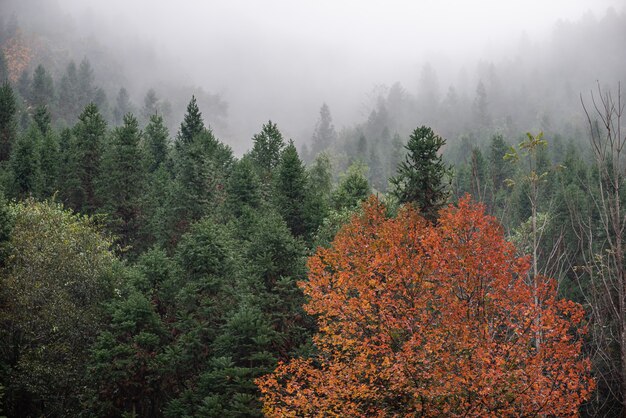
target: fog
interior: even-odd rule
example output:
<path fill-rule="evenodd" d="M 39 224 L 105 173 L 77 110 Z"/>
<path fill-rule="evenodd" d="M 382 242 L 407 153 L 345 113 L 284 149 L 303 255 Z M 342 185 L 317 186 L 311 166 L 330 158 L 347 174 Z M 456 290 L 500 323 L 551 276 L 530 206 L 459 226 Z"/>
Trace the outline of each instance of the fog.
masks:
<path fill-rule="evenodd" d="M 110 79 L 110 91 L 116 91 L 115 81 L 124 84 L 137 104 L 151 86 L 163 96 L 174 86 L 198 87 L 220 96 L 229 106 L 224 121 L 211 120 L 207 111 L 207 123 L 215 126 L 219 136 L 239 153 L 249 147 L 251 137 L 268 118 L 276 122 L 286 135 L 301 143 L 309 139 L 323 101 L 329 105 L 337 128 L 348 127 L 364 119 L 373 105 L 371 92 L 379 85 L 391 86 L 398 81 L 410 95 L 419 91 L 424 64 L 435 70 L 438 94 L 444 97 L 449 85 L 455 85 L 460 95 L 473 95 L 480 63 L 515 61 L 525 51 L 546 54 L 541 48 L 553 34 L 558 21 L 578 21 L 586 16 L 602 17 L 610 6 L 618 13 L 623 13 L 625 2 L 612 0 L 546 0 L 503 1 L 489 0 L 470 2 L 461 0 L 419 1 L 298 1 L 276 0 L 259 2 L 238 0 L 225 2 L 192 0 L 173 1 L 123 0 L 94 1 L 64 0 L 41 2 L 7 1 L 6 12 L 15 11 L 19 19 L 83 41 L 80 53 L 90 54 L 97 75 Z M 115 58 L 115 65 L 100 69 L 98 54 L 105 53 Z M 39 15 L 33 6 L 41 3 L 47 5 Z M 86 49 L 85 43 L 96 43 L 101 49 Z M 591 81 L 601 76 L 591 74 Z"/>

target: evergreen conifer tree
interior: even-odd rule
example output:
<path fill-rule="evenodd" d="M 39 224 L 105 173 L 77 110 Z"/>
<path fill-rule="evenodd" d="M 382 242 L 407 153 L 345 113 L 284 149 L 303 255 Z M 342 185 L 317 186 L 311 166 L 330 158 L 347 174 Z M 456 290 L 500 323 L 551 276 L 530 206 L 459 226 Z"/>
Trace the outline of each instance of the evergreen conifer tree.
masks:
<path fill-rule="evenodd" d="M 439 153 L 441 147 L 445 144 L 445 140 L 433 132 L 431 128 L 423 126 L 413 131 L 406 146 L 407 154 L 405 161 L 400 164 L 396 176 L 391 178 L 390 181 L 394 188 L 392 192 L 400 203 L 413 203 L 419 208 L 426 219 L 432 221 L 436 219 L 438 210 L 445 204 L 449 194 L 448 185 L 444 183 L 445 179 L 450 173 L 450 169 L 443 161 L 442 157 Z"/>
<path fill-rule="evenodd" d="M 323 152 L 318 154 L 312 166 L 308 170 L 308 174 L 310 181 L 311 192 L 320 203 L 324 213 L 325 214 L 330 205 L 332 186 L 332 167 L 328 153 Z"/>
<path fill-rule="evenodd" d="M 294 236 L 300 237 L 304 237 L 310 232 L 311 224 L 311 214 L 306 211 L 309 197 L 309 188 L 307 175 L 304 166 L 299 157 L 296 149 L 291 139 L 281 155 L 279 164 L 275 180 L 275 201 L 277 209 L 284 219 Z"/>
<path fill-rule="evenodd" d="M 248 210 L 257 210 L 261 205 L 261 184 L 254 168 L 254 165 L 249 156 L 245 156 L 235 164 L 227 184 L 226 211 L 236 217 L 240 216 Z"/>
<path fill-rule="evenodd" d="M 155 171 L 161 166 L 166 163 L 169 155 L 169 146 L 168 142 L 169 138 L 169 133 L 162 116 L 157 114 L 154 114 L 150 116 L 148 125 L 145 127 L 143 144 L 144 156 L 148 171 L 151 173 Z"/>
<path fill-rule="evenodd" d="M 194 137 L 202 133 L 205 129 L 204 123 L 202 119 L 202 115 L 198 107 L 195 96 L 192 97 L 187 107 L 183 122 L 181 124 L 179 132 L 177 136 L 177 145 L 186 146 L 190 144 L 194 141 Z"/>
<path fill-rule="evenodd" d="M 47 134 L 51 129 L 51 116 L 47 106 L 45 105 L 41 105 L 36 107 L 33 116 L 33 120 L 43 135 Z"/>
<path fill-rule="evenodd" d="M 165 328 L 151 302 L 146 296 L 135 290 L 131 290 L 126 298 L 114 300 L 108 305 L 110 324 L 98 337 L 94 345 L 89 363 L 89 369 L 93 391 L 90 413 L 100 416 L 122 416 L 126 412 L 137 416 L 154 417 L 160 415 L 163 404 L 167 396 L 165 365 L 160 354 L 167 341 Z"/>
<path fill-rule="evenodd" d="M 132 113 L 134 109 L 129 97 L 127 90 L 123 87 L 120 89 L 116 98 L 116 104 L 113 113 L 114 121 L 116 125 L 121 125 L 123 122 L 124 116 L 129 113 Z"/>
<path fill-rule="evenodd" d="M 57 189 L 57 184 L 59 173 L 59 161 L 60 155 L 58 138 L 55 132 L 49 126 L 45 124 L 45 120 L 35 118 L 35 122 L 42 135 L 42 141 L 39 154 L 41 173 L 41 197 L 47 197 L 52 196 Z"/>
<path fill-rule="evenodd" d="M 80 62 L 77 73 L 77 82 L 78 104 L 80 109 L 92 102 L 98 105 L 102 105 L 96 98 L 97 89 L 94 84 L 95 78 L 91 65 L 88 59 L 86 57 Z"/>
<path fill-rule="evenodd" d="M 114 130 L 111 140 L 103 158 L 102 169 L 100 173 L 100 193 L 104 210 L 111 215 L 111 230 L 120 237 L 122 246 L 130 245 L 138 236 L 140 213 L 141 215 L 141 196 L 144 190 L 145 174 L 141 162 L 140 139 L 141 135 L 136 118 L 131 114 L 126 114 L 124 118 L 124 124 Z"/>
<path fill-rule="evenodd" d="M 9 160 L 11 150 L 16 134 L 16 120 L 17 104 L 15 96 L 8 80 L 3 82 L 2 86 L 0 88 L 0 162 Z"/>
<path fill-rule="evenodd" d="M 82 195 L 80 192 L 80 181 L 75 168 L 78 164 L 75 153 L 76 149 L 75 138 L 71 128 L 62 129 L 59 136 L 58 178 L 57 176 L 56 186 L 63 204 L 69 207 L 75 208 Z"/>
<path fill-rule="evenodd" d="M 312 152 L 314 157 L 321 152 L 329 148 L 336 140 L 336 134 L 329 108 L 325 102 L 320 109 L 320 114 L 312 139 Z"/>
<path fill-rule="evenodd" d="M 75 175 L 78 181 L 76 193 L 74 195 L 76 200 L 71 203 L 75 210 L 87 213 L 94 213 L 98 206 L 98 197 L 96 193 L 96 181 L 100 173 L 100 166 L 106 131 L 106 123 L 95 104 L 92 103 L 86 106 L 73 129 L 73 133 L 75 137 L 74 149 L 71 151 L 74 162 Z"/>
<path fill-rule="evenodd" d="M 41 173 L 40 149 L 42 141 L 42 135 L 38 128 L 33 124 L 27 132 L 19 136 L 12 153 L 10 162 L 12 177 L 12 195 L 17 198 L 23 198 L 31 196 L 35 197 L 39 197 L 42 182 Z"/>
<path fill-rule="evenodd" d="M 40 64 L 35 70 L 30 91 L 30 101 L 33 106 L 51 106 L 54 98 L 54 87 L 52 78 L 46 71 L 44 67 Z"/>
<path fill-rule="evenodd" d="M 263 125 L 261 132 L 253 136 L 253 147 L 250 152 L 250 156 L 257 167 L 259 176 L 264 186 L 271 185 L 273 174 L 281 159 L 281 154 L 285 146 L 282 134 L 275 123 L 270 120 L 268 123 Z"/>
<path fill-rule="evenodd" d="M 58 109 L 60 118 L 69 124 L 73 124 L 82 109 L 79 103 L 79 95 L 78 74 L 75 62 L 71 60 L 66 69 L 65 73 L 62 77 L 59 86 L 59 103 Z"/>
<path fill-rule="evenodd" d="M 366 168 L 363 164 L 358 162 L 351 165 L 348 169 L 342 176 L 338 186 L 332 195 L 334 210 L 341 211 L 345 209 L 352 210 L 356 209 L 364 200 L 368 198 L 371 193 L 371 189 L 365 174 Z"/>

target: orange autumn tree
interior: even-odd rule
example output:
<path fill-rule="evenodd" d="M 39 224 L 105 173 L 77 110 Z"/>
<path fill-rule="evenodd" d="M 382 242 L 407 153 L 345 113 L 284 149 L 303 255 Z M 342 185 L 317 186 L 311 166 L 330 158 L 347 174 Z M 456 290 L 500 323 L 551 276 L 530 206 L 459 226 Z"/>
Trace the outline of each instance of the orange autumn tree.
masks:
<path fill-rule="evenodd" d="M 406 206 L 394 219 L 387 219 L 383 205 L 372 197 L 364 206 L 364 213 L 354 218 L 337 236 L 331 248 L 320 248 L 309 260 L 309 281 L 300 283 L 309 300 L 305 307 L 308 313 L 317 317 L 319 331 L 313 339 L 318 352 L 313 358 L 292 360 L 279 365 L 275 372 L 258 380 L 265 412 L 269 416 L 552 416 L 575 415 L 581 402 L 588 398 L 594 386 L 590 373 L 590 362 L 581 355 L 583 310 L 576 303 L 557 298 L 554 282 L 546 278 L 539 290 L 539 303 L 534 302 L 533 289 L 525 283 L 529 263 L 527 258 L 516 258 L 513 245 L 505 241 L 501 226 L 466 196 L 458 205 L 441 211 L 438 224 L 434 225 L 423 219 L 416 210 Z M 535 340 L 539 334 L 542 341 L 537 350 Z"/>

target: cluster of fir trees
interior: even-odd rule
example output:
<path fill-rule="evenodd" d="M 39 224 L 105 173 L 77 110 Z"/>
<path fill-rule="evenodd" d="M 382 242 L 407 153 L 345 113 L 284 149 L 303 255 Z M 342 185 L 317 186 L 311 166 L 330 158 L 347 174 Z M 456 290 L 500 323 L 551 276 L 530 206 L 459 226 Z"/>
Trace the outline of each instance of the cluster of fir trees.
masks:
<path fill-rule="evenodd" d="M 309 145 L 303 144 L 302 154 L 305 161 L 311 162 L 321 153 L 327 153 L 332 156 L 332 164 L 335 170 L 335 177 L 338 173 L 347 171 L 350 167 L 355 166 L 363 173 L 374 191 L 384 193 L 389 190 L 389 178 L 395 175 L 397 166 L 403 159 L 405 155 L 404 142 L 396 131 L 392 136 L 390 129 L 392 122 L 384 106 L 380 104 L 376 109 L 372 110 L 366 122 L 358 125 L 352 129 L 344 130 L 339 134 L 335 131 L 329 107 L 324 103 L 320 109 L 319 117 Z"/>
<path fill-rule="evenodd" d="M 314 323 L 302 312 L 303 297 L 295 282 L 305 278 L 305 257 L 317 243 L 329 243 L 337 229 L 371 192 L 361 170 L 351 169 L 333 189 L 330 160 L 323 154 L 307 170 L 291 141 L 285 142 L 276 124 L 269 121 L 253 139 L 252 150 L 239 159 L 207 129 L 193 97 L 177 135 L 172 141 L 160 115 L 154 113 L 142 131 L 135 115 L 125 114 L 122 125 L 111 129 L 95 103 L 87 104 L 72 127 L 54 130 L 46 106 L 38 107 L 23 131 L 17 120 L 17 100 L 9 83 L 4 84 L 0 93 L 0 125 L 5 153 L 0 163 L 3 192 L 12 202 L 2 204 L 3 248 L 0 295 L 3 301 L 0 311 L 2 408 L 7 416 L 55 415 L 142 416 L 260 416 L 259 395 L 254 379 L 273 370 L 278 360 L 306 351 Z"/>

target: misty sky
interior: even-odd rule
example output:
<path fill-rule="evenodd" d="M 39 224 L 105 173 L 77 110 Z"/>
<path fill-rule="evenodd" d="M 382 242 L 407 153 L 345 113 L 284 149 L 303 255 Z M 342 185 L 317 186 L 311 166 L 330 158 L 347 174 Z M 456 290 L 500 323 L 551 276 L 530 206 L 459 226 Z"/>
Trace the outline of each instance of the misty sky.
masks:
<path fill-rule="evenodd" d="M 516 46 L 523 37 L 531 42 L 539 42 L 546 37 L 557 19 L 577 20 L 588 10 L 601 14 L 610 6 L 622 10 L 625 1 L 607 0 L 577 0 L 471 1 L 463 0 L 383 1 L 343 0 L 291 1 L 287 0 L 253 1 L 232 0 L 224 1 L 181 0 L 177 1 L 123 0 L 92 1 L 78 0 L 58 0 L 72 17 L 81 33 L 92 34 L 107 46 L 120 47 L 129 39 L 150 45 L 158 56 L 171 65 L 162 64 L 165 72 L 176 71 L 188 78 L 189 82 L 220 94 L 229 104 L 229 124 L 234 134 L 250 137 L 266 119 L 273 119 L 291 136 L 306 135 L 300 127 L 314 125 L 321 102 L 328 102 L 338 127 L 352 123 L 358 117 L 367 93 L 377 84 L 390 84 L 399 80 L 407 89 L 415 89 L 422 65 L 428 61 L 437 69 L 444 88 L 457 77 L 460 66 Z"/>

